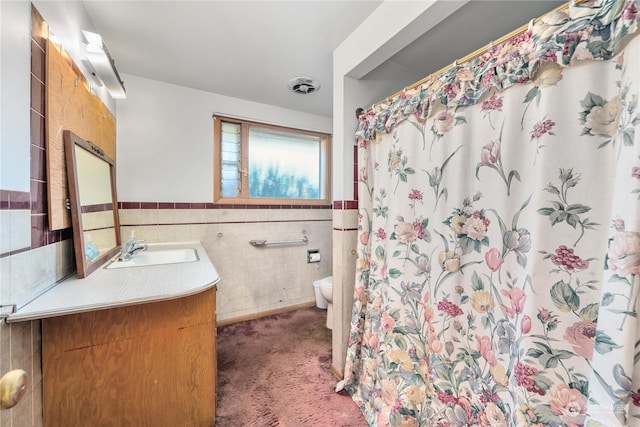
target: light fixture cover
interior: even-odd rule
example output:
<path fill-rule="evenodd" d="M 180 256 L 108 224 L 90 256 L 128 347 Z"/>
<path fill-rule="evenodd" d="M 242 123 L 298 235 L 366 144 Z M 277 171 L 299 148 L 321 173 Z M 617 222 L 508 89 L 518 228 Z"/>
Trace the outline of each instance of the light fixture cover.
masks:
<path fill-rule="evenodd" d="M 115 66 L 115 62 L 109 52 L 100 35 L 89 31 L 83 30 L 83 34 L 87 42 L 85 50 L 86 60 L 82 62 L 89 70 L 99 86 L 103 84 L 114 99 L 122 99 L 126 98 L 126 92 L 123 81 L 121 79 Z"/>

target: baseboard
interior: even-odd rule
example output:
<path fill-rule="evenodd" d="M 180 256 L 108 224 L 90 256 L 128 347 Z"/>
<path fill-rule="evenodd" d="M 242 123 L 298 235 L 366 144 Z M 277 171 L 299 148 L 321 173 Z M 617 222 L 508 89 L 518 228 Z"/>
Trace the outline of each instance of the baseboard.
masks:
<path fill-rule="evenodd" d="M 334 375 L 338 380 L 342 380 L 344 379 L 344 375 L 343 372 L 342 372 L 332 364 L 331 366 L 331 370 Z"/>
<path fill-rule="evenodd" d="M 317 304 L 313 302 L 302 303 L 297 305 L 284 307 L 276 309 L 258 313 L 238 317 L 234 318 L 217 321 L 216 327 L 221 327 L 236 323 L 252 320 L 273 315 L 308 307 L 314 306 Z"/>

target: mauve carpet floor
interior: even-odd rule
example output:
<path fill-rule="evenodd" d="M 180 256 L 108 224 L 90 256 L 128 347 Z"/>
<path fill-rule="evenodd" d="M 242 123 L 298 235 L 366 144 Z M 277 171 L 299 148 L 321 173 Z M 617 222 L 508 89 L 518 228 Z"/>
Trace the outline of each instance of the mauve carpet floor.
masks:
<path fill-rule="evenodd" d="M 337 380 L 331 371 L 331 331 L 325 327 L 326 311 L 313 307 L 309 307 L 267 317 L 225 326 L 218 329 L 217 343 L 218 367 L 216 427 L 364 427 L 368 426 L 360 410 L 346 392 L 336 393 L 335 388 Z"/>

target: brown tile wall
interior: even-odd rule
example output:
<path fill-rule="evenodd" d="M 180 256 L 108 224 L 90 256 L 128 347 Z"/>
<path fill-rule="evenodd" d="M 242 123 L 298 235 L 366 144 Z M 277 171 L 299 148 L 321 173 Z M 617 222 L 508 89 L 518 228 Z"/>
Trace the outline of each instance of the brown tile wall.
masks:
<path fill-rule="evenodd" d="M 297 205 L 247 205 L 239 204 L 229 205 L 200 202 L 119 202 L 118 205 L 119 209 L 221 209 L 225 210 L 230 209 L 331 209 L 331 205 L 321 206 Z"/>

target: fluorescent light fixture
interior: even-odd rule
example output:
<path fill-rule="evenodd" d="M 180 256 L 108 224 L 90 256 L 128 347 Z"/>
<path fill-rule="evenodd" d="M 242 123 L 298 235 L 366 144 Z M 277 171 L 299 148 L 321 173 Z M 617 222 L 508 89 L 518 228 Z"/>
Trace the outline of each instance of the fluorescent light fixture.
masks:
<path fill-rule="evenodd" d="M 107 90 L 114 99 L 122 99 L 126 98 L 126 93 L 124 85 L 119 75 L 115 66 L 115 62 L 109 52 L 100 35 L 89 31 L 83 30 L 83 34 L 87 42 L 85 50 L 86 60 L 82 61 L 92 75 L 95 81 L 98 86 L 105 86 Z"/>

